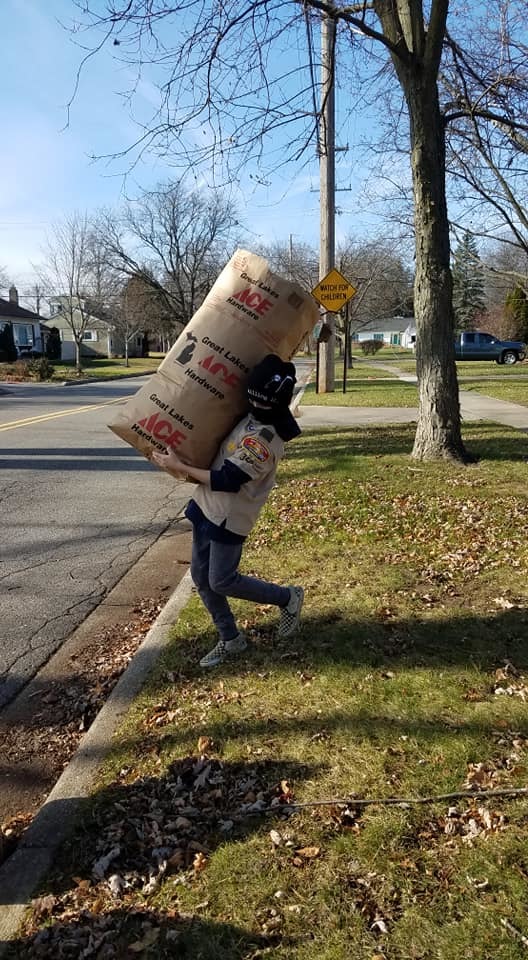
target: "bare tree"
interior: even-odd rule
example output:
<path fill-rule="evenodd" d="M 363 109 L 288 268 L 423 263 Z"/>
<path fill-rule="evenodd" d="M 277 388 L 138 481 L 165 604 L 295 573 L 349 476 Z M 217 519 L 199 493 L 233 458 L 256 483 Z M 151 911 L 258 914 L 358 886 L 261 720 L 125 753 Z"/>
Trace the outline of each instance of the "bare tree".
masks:
<path fill-rule="evenodd" d="M 179 329 L 190 320 L 215 280 L 219 270 L 229 258 L 235 245 L 235 237 L 240 228 L 234 205 L 217 192 L 201 191 L 187 191 L 181 183 L 160 186 L 155 190 L 142 192 L 137 200 L 128 202 L 118 217 L 111 211 L 101 213 L 98 219 L 97 233 L 99 246 L 105 251 L 105 261 L 121 279 L 139 278 L 158 295 L 158 302 L 164 305 L 165 313 L 172 316 Z"/>
<path fill-rule="evenodd" d="M 292 240 L 294 236 L 290 236 L 288 244 L 277 241 L 272 244 L 257 245 L 256 252 L 267 259 L 272 270 L 298 283 L 307 290 L 313 289 L 317 284 L 319 277 L 319 268 L 318 251 L 306 243 Z M 312 354 L 316 348 L 316 340 L 314 336 L 308 336 L 305 346 L 305 350 L 308 355 Z"/>
<path fill-rule="evenodd" d="M 526 7 L 524 0 L 494 0 L 493 4 L 480 4 L 471 10 L 471 29 L 466 25 L 464 47 L 453 36 L 448 39 L 449 56 L 444 63 L 441 80 L 446 102 L 448 168 L 452 177 L 452 194 L 456 203 L 454 220 L 463 219 L 462 230 L 469 230 L 478 238 L 503 242 L 518 248 L 528 256 L 528 56 L 528 42 L 525 29 Z M 461 8 L 459 18 L 469 17 L 468 11 Z"/>
<path fill-rule="evenodd" d="M 356 333 L 365 327 L 370 321 L 395 316 L 413 316 L 412 297 L 412 274 L 402 261 L 396 243 L 384 238 L 379 238 L 366 242 L 349 237 L 339 246 L 337 258 L 339 270 L 356 289 L 356 293 L 350 302 L 348 309 L 338 320 L 338 326 L 349 346 L 348 363 L 352 364 L 352 332 Z M 350 327 L 346 330 L 346 316 Z"/>
<path fill-rule="evenodd" d="M 289 237 L 291 242 L 287 243 L 277 241 L 272 244 L 259 245 L 257 252 L 268 260 L 272 270 L 298 283 L 306 289 L 312 289 L 318 283 L 318 251 L 309 244 L 302 242 L 293 242 L 293 237 Z"/>
<path fill-rule="evenodd" d="M 145 281 L 144 276 L 149 272 L 145 269 L 140 275 L 128 277 L 120 292 L 119 299 L 113 312 L 113 329 L 121 339 L 124 347 L 125 365 L 129 366 L 129 345 L 131 340 L 139 335 L 144 339 L 149 332 L 158 331 L 163 328 L 163 321 L 166 316 L 166 308 L 162 302 L 158 291 Z"/>
<path fill-rule="evenodd" d="M 358 289 L 358 294 L 354 299 L 356 324 L 397 315 L 412 315 L 412 274 L 400 255 L 399 246 L 392 241 L 381 237 L 366 241 L 348 237 L 339 245 L 337 258 L 340 272 Z"/>
<path fill-rule="evenodd" d="M 524 288 L 528 285 L 528 254 L 518 246 L 507 241 L 498 241 L 489 245 L 483 258 L 486 302 L 490 308 L 503 308 L 509 292 L 517 286 Z"/>
<path fill-rule="evenodd" d="M 46 296 L 60 304 L 60 311 L 71 331 L 75 346 L 76 370 L 79 375 L 82 371 L 81 347 L 90 316 L 88 301 L 92 278 L 91 268 L 92 262 L 90 244 L 92 233 L 90 223 L 86 214 L 75 213 L 63 220 L 54 224 L 47 238 L 43 261 L 37 268 Z"/>
<path fill-rule="evenodd" d="M 28 291 L 23 295 L 34 306 L 35 312 L 39 315 L 41 314 L 42 304 L 44 297 L 44 292 L 41 285 L 37 282 L 32 284 Z"/>
<path fill-rule="evenodd" d="M 258 183 L 265 177 L 265 165 L 276 170 L 289 161 L 302 159 L 318 140 L 320 100 L 315 82 L 319 67 L 312 40 L 312 25 L 319 15 L 336 21 L 338 42 L 350 41 L 351 61 L 358 74 L 364 66 L 370 81 L 376 81 L 390 62 L 408 118 L 415 238 L 414 304 L 417 329 L 417 370 L 419 382 L 419 413 L 413 455 L 422 459 L 449 457 L 465 461 L 454 355 L 454 325 L 446 185 L 446 135 L 439 88 L 440 69 L 445 51 L 465 50 L 468 21 L 452 17 L 453 34 L 461 23 L 466 35 L 448 36 L 449 0 L 370 0 L 342 5 L 326 0 L 246 0 L 225 0 L 221 4 L 205 5 L 196 0 L 183 4 L 161 0 L 114 0 L 111 11 L 102 15 L 96 0 L 79 1 L 82 23 L 100 31 L 92 52 L 110 38 L 117 40 L 120 59 L 144 69 L 150 61 L 162 72 L 160 109 L 152 123 L 143 128 L 134 147 L 141 150 L 151 146 L 170 152 L 172 162 L 210 165 L 222 176 L 235 177 L 248 158 L 258 159 Z M 290 136 L 267 151 L 271 133 L 290 123 Z M 461 110 L 476 116 L 480 106 L 469 89 L 468 103 Z M 498 18 L 492 4 L 487 4 L 488 17 Z M 453 3 L 458 14 L 465 5 Z M 292 46 L 299 58 L 291 58 Z"/>

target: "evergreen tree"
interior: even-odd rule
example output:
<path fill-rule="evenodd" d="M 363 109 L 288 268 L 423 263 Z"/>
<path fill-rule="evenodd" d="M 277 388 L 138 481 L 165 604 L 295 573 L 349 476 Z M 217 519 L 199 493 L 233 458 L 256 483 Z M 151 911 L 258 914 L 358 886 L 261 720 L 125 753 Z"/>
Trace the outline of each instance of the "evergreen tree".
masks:
<path fill-rule="evenodd" d="M 60 360 L 61 356 L 61 343 L 59 329 L 56 327 L 49 328 L 44 340 L 45 346 L 45 356 L 50 360 Z"/>
<path fill-rule="evenodd" d="M 507 295 L 505 305 L 505 313 L 511 324 L 512 333 L 511 335 L 513 339 L 518 339 L 524 342 L 528 342 L 528 300 L 526 292 L 520 285 L 516 285 Z"/>
<path fill-rule="evenodd" d="M 479 257 L 477 245 L 475 239 L 470 233 L 466 232 L 461 242 L 454 251 L 452 267 L 453 287 L 453 306 L 458 331 L 474 329 L 475 319 L 485 309 L 483 267 Z"/>
<path fill-rule="evenodd" d="M 16 361 L 18 355 L 14 339 L 12 324 L 9 322 L 0 323 L 0 362 L 12 362 Z"/>

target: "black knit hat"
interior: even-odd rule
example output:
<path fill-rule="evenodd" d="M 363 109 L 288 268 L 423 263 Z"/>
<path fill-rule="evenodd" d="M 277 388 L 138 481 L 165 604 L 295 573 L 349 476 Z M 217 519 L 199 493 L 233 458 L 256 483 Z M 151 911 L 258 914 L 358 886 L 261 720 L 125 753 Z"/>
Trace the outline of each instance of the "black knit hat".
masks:
<path fill-rule="evenodd" d="M 296 372 L 293 363 L 284 361 L 277 355 L 269 354 L 253 368 L 248 378 L 247 391 L 250 402 L 265 408 L 275 410 L 288 408 L 291 402 L 296 381 Z"/>

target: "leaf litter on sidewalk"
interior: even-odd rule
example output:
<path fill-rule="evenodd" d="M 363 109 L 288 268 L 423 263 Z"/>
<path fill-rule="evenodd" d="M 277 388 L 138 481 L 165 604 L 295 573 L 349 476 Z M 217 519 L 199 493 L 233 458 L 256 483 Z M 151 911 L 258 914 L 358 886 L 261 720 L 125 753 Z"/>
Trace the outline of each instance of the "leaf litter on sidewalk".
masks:
<path fill-rule="evenodd" d="M 412 429 L 406 426 L 311 432 L 292 445 L 277 487 L 245 551 L 244 571 L 306 586 L 306 600 L 300 634 L 288 641 L 276 641 L 274 608 L 234 604 L 251 644 L 241 658 L 204 673 L 196 664 L 215 636 L 197 598 L 193 597 L 174 628 L 171 646 L 123 725 L 94 796 L 50 877 L 39 891 L 11 957 L 125 957 L 276 958 L 384 960 L 513 960 L 525 956 L 528 800 L 524 797 L 480 797 L 481 790 L 525 787 L 528 767 L 528 724 L 524 694 L 528 686 L 528 550 L 525 533 L 527 440 L 519 433 L 481 424 L 466 427 L 466 441 L 480 461 L 472 467 L 411 462 Z M 463 791 L 469 794 L 454 801 L 359 805 L 358 799 L 414 798 Z M 331 800 L 327 805 L 299 808 L 294 804 Z"/>

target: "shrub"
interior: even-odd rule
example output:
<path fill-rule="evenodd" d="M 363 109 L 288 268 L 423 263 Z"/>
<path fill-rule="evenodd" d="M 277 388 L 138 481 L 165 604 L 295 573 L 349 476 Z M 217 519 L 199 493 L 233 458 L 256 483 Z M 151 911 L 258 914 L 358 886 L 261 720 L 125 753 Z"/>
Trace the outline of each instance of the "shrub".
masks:
<path fill-rule="evenodd" d="M 370 340 L 362 341 L 360 345 L 364 355 L 373 355 L 383 348 L 384 344 L 382 340 L 374 340 Z"/>
<path fill-rule="evenodd" d="M 4 379 L 8 381 L 22 381 L 30 379 L 29 366 L 29 362 L 24 360 L 17 360 L 16 362 L 10 363 L 0 363 L 0 379 Z"/>
<path fill-rule="evenodd" d="M 48 380 L 52 378 L 54 372 L 54 368 L 47 357 L 41 357 L 38 359 L 33 359 L 28 364 L 28 371 L 31 376 L 40 381 Z"/>

